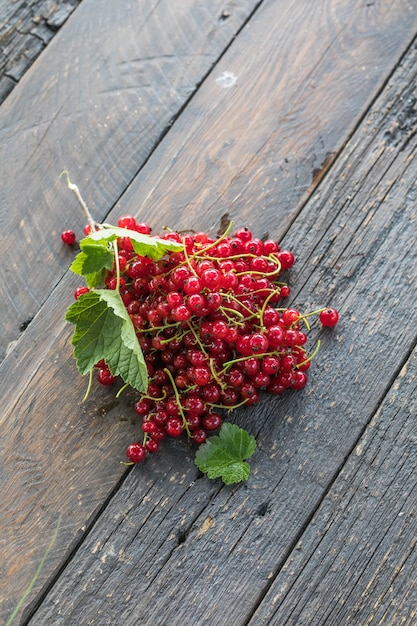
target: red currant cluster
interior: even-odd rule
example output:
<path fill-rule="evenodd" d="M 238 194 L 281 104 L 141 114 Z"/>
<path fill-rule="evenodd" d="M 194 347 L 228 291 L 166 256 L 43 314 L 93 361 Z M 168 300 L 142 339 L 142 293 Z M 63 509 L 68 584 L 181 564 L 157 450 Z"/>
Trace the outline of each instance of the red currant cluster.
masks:
<path fill-rule="evenodd" d="M 184 432 L 197 444 L 203 443 L 210 432 L 218 430 L 222 423 L 221 409 L 231 410 L 239 406 L 257 404 L 261 389 L 273 394 L 281 394 L 287 389 L 302 389 L 306 384 L 312 356 L 306 350 L 308 322 L 295 308 L 278 308 L 278 303 L 290 293 L 289 287 L 280 280 L 281 271 L 291 268 L 294 262 L 293 252 L 280 249 L 276 241 L 270 239 L 263 241 L 254 237 L 249 229 L 243 228 L 214 240 L 202 231 L 187 235 L 169 231 L 161 238 L 183 243 L 182 251 L 169 253 L 160 261 L 137 255 L 128 237 L 118 239 L 118 255 L 112 272 L 108 272 L 105 282 L 109 289 L 119 288 L 121 297 L 133 323 L 148 369 L 149 381 L 147 392 L 140 396 L 133 407 L 142 418 L 143 441 L 128 446 L 127 458 L 135 463 L 145 460 L 146 454 L 158 451 L 159 442 L 167 436 L 178 437 Z M 146 234 L 151 232 L 147 224 L 137 223 L 134 217 L 128 215 L 119 219 L 118 226 Z M 336 309 L 326 309 L 319 312 L 322 325 L 334 326 L 339 318 Z M 103 361 L 97 364 L 99 381 L 107 386 L 115 380 Z M 80 286 L 75 293 L 76 298 L 89 289 Z"/>

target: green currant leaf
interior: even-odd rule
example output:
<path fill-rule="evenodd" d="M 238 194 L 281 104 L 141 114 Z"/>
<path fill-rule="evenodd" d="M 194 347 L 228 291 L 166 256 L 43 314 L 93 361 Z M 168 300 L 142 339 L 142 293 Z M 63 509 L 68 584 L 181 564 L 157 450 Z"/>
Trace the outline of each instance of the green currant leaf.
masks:
<path fill-rule="evenodd" d="M 91 288 L 96 288 L 103 284 L 106 274 L 106 270 L 104 267 L 102 270 L 95 273 L 93 273 L 85 275 L 85 279 L 88 287 Z"/>
<path fill-rule="evenodd" d="M 154 237 L 123 228 L 109 226 L 98 230 L 91 233 L 88 238 L 96 243 L 102 241 L 109 242 L 119 238 L 129 237 L 136 254 L 148 257 L 154 260 L 158 260 L 168 251 L 180 251 L 184 248 L 182 244 L 171 240 L 166 240 Z"/>
<path fill-rule="evenodd" d="M 81 374 L 85 374 L 91 370 L 98 361 L 105 360 L 111 372 L 115 376 L 120 375 L 123 380 L 139 391 L 146 391 L 148 384 L 148 373 L 142 352 L 135 333 L 133 325 L 118 291 L 114 290 L 96 290 L 84 294 L 68 308 L 65 319 L 76 326 L 72 340 L 77 367 Z"/>
<path fill-rule="evenodd" d="M 109 246 L 107 240 L 95 241 L 88 237 L 80 241 L 81 252 L 76 257 L 70 267 L 71 271 L 76 274 L 85 277 L 88 287 L 96 287 L 101 284 L 104 278 L 106 269 L 112 270 L 114 262 L 113 250 Z"/>
<path fill-rule="evenodd" d="M 195 457 L 195 462 L 198 468 L 211 479 L 221 478 L 225 484 L 229 484 L 241 482 L 248 479 L 250 471 L 250 465 L 244 461 L 251 457 L 256 448 L 256 443 L 255 438 L 244 430 L 233 424 L 225 422 L 222 426 L 218 435 L 210 437 L 199 448 Z"/>

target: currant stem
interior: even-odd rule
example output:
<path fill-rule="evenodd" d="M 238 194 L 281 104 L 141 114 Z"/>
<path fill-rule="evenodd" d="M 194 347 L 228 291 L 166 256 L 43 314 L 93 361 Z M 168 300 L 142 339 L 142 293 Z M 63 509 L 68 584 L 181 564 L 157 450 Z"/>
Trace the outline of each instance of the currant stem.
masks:
<path fill-rule="evenodd" d="M 83 398 L 83 402 L 85 402 L 87 399 L 91 390 L 93 377 L 93 370 L 92 368 L 89 372 L 89 380 L 86 392 Z"/>
<path fill-rule="evenodd" d="M 67 179 L 67 185 L 68 189 L 72 191 L 76 197 L 83 210 L 89 224 L 94 232 L 97 228 L 96 223 L 91 214 L 85 202 L 82 197 L 80 192 L 78 186 L 70 182 L 69 174 L 67 171 L 63 171 L 59 176 L 65 175 Z"/>
<path fill-rule="evenodd" d="M 280 289 L 278 289 L 271 291 L 271 292 L 267 297 L 264 302 L 261 310 L 259 316 L 261 328 L 262 327 L 264 326 L 264 322 L 263 320 L 265 311 L 268 304 L 271 299 L 274 295 L 278 295 L 280 293 Z"/>
<path fill-rule="evenodd" d="M 212 408 L 224 409 L 229 411 L 230 412 L 244 405 L 248 402 L 249 398 L 245 398 L 244 400 L 237 404 L 231 406 L 211 403 L 207 403 L 207 406 L 209 406 Z"/>
<path fill-rule="evenodd" d="M 116 270 L 116 289 L 119 294 L 120 290 L 120 266 L 118 252 L 117 239 L 115 239 L 112 243 L 114 254 L 114 258 Z"/>
<path fill-rule="evenodd" d="M 180 412 L 183 423 L 184 428 L 186 431 L 189 438 L 191 438 L 191 433 L 189 429 L 185 415 L 182 406 L 178 390 L 171 372 L 168 368 L 164 368 L 165 373 L 167 374 L 170 380 L 173 389 L 177 404 L 178 408 Z"/>
<path fill-rule="evenodd" d="M 115 397 L 117 399 L 119 398 L 126 388 L 127 388 L 131 385 L 129 383 L 125 383 L 117 393 Z"/>
<path fill-rule="evenodd" d="M 257 354 L 255 353 L 248 356 L 245 356 L 239 357 L 230 361 L 225 362 L 223 365 L 223 369 L 220 374 L 222 374 L 226 373 L 228 369 L 236 363 L 245 361 L 250 358 L 262 358 L 268 356 L 276 356 L 278 352 L 264 352 L 266 353 L 261 353 Z"/>
<path fill-rule="evenodd" d="M 320 348 L 320 344 L 322 343 L 318 339 L 316 347 L 312 353 L 308 356 L 308 358 L 303 361 L 302 362 L 297 364 L 296 367 L 297 369 L 301 367 L 312 360 L 317 354 Z"/>

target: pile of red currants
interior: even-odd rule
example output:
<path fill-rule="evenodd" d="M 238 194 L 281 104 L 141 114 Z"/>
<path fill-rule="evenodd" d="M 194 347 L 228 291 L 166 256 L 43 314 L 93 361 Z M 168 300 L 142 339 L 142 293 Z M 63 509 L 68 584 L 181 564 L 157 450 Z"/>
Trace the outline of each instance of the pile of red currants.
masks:
<path fill-rule="evenodd" d="M 314 354 L 309 354 L 306 347 L 308 324 L 307 316 L 295 309 L 280 306 L 281 301 L 291 293 L 288 285 L 282 281 L 281 272 L 292 267 L 295 259 L 291 251 L 281 249 L 276 241 L 256 239 L 248 228 L 239 228 L 231 235 L 228 230 L 216 239 L 203 232 L 186 233 L 167 232 L 161 238 L 182 243 L 181 251 L 170 252 L 158 261 L 135 254 L 130 237 L 118 238 L 114 270 L 106 272 L 105 287 L 118 290 L 133 324 L 146 363 L 149 379 L 147 391 L 139 396 L 133 408 L 142 418 L 143 437 L 140 442 L 131 444 L 126 451 L 129 461 L 135 463 L 143 461 L 148 453 L 155 453 L 164 437 L 178 437 L 184 433 L 197 444 L 205 442 L 207 436 L 220 428 L 225 412 L 244 405 L 251 406 L 257 403 L 262 390 L 272 394 L 282 394 L 288 389 L 300 390 L 307 384 L 307 372 Z M 133 216 L 126 215 L 119 219 L 118 226 L 150 236 L 151 230 L 147 224 L 137 222 Z M 333 327 L 338 321 L 338 312 L 331 307 L 316 312 L 323 326 Z M 116 381 L 104 361 L 97 364 L 98 380 L 106 386 Z M 73 244 L 75 238 L 66 231 L 61 235 L 64 243 Z M 74 294 L 76 299 L 89 288 L 79 287 Z M 83 231 L 88 235 L 90 226 Z"/>

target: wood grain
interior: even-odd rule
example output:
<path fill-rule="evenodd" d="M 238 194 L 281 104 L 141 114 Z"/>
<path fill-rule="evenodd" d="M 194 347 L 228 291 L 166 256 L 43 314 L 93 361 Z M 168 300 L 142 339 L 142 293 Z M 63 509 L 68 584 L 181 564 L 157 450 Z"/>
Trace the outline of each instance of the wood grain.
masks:
<path fill-rule="evenodd" d="M 298 594 L 294 575 L 281 571 L 290 555 L 294 560 L 305 526 L 311 554 L 316 549 L 316 531 L 326 527 L 326 495 L 369 424 L 369 438 L 381 403 L 416 342 L 414 295 L 417 265 L 414 238 L 409 236 L 415 222 L 415 171 L 413 167 L 417 143 L 408 103 L 408 127 L 397 133 L 394 142 L 388 133 L 397 119 L 403 119 L 410 86 L 415 84 L 416 50 L 410 47 L 409 54 L 308 203 L 283 216 L 282 222 L 289 227 L 284 243 L 300 251 L 299 269 L 294 272 L 294 299 L 304 310 L 330 303 L 341 308 L 342 322 L 333 334 L 314 327 L 311 339 L 322 339 L 322 348 L 312 369 L 310 384 L 303 393 L 265 399 L 254 412 L 239 411 L 235 419 L 257 435 L 259 448 L 253 460 L 251 478 L 245 486 L 226 488 L 199 478 L 178 442 L 168 454 L 178 472 L 166 467 L 166 454 L 129 474 L 80 549 L 33 618 L 31 623 L 83 624 L 155 624 L 188 622 L 214 625 L 228 623 L 247 624 L 253 615 L 269 620 L 268 600 L 282 592 L 275 580 L 293 585 L 289 601 Z M 242 196 L 238 214 L 243 221 L 250 220 L 259 228 L 281 229 L 264 210 L 253 215 L 253 197 Z M 396 485 L 408 479 L 415 458 L 412 445 L 406 448 L 399 459 L 398 475 L 384 483 L 394 497 Z M 165 150 L 164 184 L 155 186 L 153 195 L 163 197 L 174 147 L 178 143 L 175 127 L 159 150 Z M 399 565 L 411 555 L 411 533 L 396 544 Z M 190 137 L 177 154 L 183 165 L 191 160 L 195 144 Z M 157 151 L 142 176 L 149 170 L 149 190 L 152 186 L 155 167 L 162 167 L 163 158 Z M 371 516 L 385 492 L 381 487 L 364 510 Z M 128 202 L 139 202 L 143 191 L 140 185 L 128 189 Z M 221 211 L 216 207 L 210 215 L 200 207 L 203 228 Z M 402 416 L 406 438 L 412 436 L 413 423 Z M 190 118 L 194 109 L 204 95 L 205 85 L 189 109 Z M 272 194 L 279 199 L 282 180 L 276 179 Z M 398 320 L 407 320 L 408 332 L 398 333 Z M 323 516 L 308 523 L 324 501 Z M 178 173 L 177 184 L 185 179 L 190 168 L 183 168 L 183 179 Z M 222 124 L 234 118 L 227 109 Z M 268 155 L 272 149 L 267 142 L 261 149 Z M 322 89 L 323 107 L 327 101 L 327 89 Z M 414 589 L 410 583 L 411 600 L 404 606 L 411 607 Z M 334 600 L 340 591 L 335 578 Z M 253 36 L 259 13 L 250 28 Z M 207 158 L 203 152 L 195 167 Z M 257 173 L 256 157 L 250 163 Z M 203 119 L 201 129 L 213 119 Z M 340 516 L 341 532 L 347 531 Z M 383 554 L 375 544 L 375 556 Z M 342 558 L 335 563 L 342 570 Z M 332 553 L 325 561 L 331 565 Z M 191 206 L 189 217 L 197 210 Z M 372 579 L 372 563 L 368 572 Z"/>
<path fill-rule="evenodd" d="M 0 5 L 0 105 L 16 84 L 50 41 L 54 35 L 78 5 L 81 0 L 15 0 L 11 2 L 1 0 Z"/>
<path fill-rule="evenodd" d="M 0 220 L 2 243 L 0 294 L 2 322 L 0 328 L 0 359 L 4 357 L 10 343 L 17 339 L 67 270 L 72 252 L 63 248 L 59 233 L 72 227 L 81 238 L 85 218 L 59 175 L 66 169 L 80 188 L 97 221 L 103 220 L 198 86 L 258 4 L 258 0 L 245 0 L 231 9 L 228 19 L 221 19 L 225 4 L 220 0 L 193 0 L 122 3 L 117 0 L 106 1 L 105 11 L 101 0 L 85 0 L 0 108 L 0 160 L 2 164 L 3 183 L 0 192 Z"/>
<path fill-rule="evenodd" d="M 417 615 L 415 512 L 417 508 L 417 487 L 416 478 L 417 460 L 414 422 L 417 397 L 417 352 L 415 351 L 400 372 L 398 377 L 361 438 L 343 470 L 307 528 L 249 622 L 251 626 L 299 624 L 336 626 L 353 623 L 365 626 L 372 624 L 415 624 Z"/>

